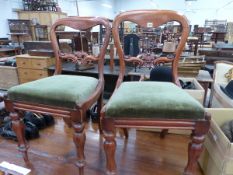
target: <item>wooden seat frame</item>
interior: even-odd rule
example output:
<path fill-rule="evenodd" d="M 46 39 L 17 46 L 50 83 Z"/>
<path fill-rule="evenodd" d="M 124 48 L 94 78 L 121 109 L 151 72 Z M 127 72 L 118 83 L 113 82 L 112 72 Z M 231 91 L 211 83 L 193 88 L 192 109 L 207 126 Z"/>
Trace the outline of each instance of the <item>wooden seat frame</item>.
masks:
<path fill-rule="evenodd" d="M 185 168 L 184 173 L 186 175 L 190 175 L 194 174 L 195 166 L 203 148 L 204 135 L 208 132 L 210 125 L 210 115 L 206 113 L 204 114 L 203 119 L 162 119 L 144 118 L 118 117 L 113 118 L 110 116 L 105 116 L 106 106 L 104 106 L 101 112 L 101 117 L 104 137 L 105 139 L 104 146 L 106 157 L 106 166 L 107 170 L 106 173 L 110 175 L 116 174 L 116 166 L 115 157 L 116 143 L 115 139 L 116 133 L 116 127 L 123 128 L 158 128 L 167 130 L 168 129 L 177 129 L 192 130 L 192 134 L 191 136 L 192 140 L 189 144 L 188 149 L 188 162 Z M 153 25 L 153 27 L 157 27 L 167 22 L 172 21 L 176 21 L 180 23 L 182 27 L 182 33 L 180 42 L 175 52 L 175 58 L 171 60 L 163 57 L 162 60 L 168 61 L 172 63 L 173 82 L 179 86 L 178 76 L 177 72 L 178 62 L 186 41 L 189 34 L 189 26 L 186 17 L 183 16 L 173 11 L 165 10 L 135 10 L 133 11 L 123 12 L 116 17 L 113 23 L 112 31 L 116 48 L 119 56 L 120 66 L 120 71 L 114 94 L 117 93 L 117 90 L 120 86 L 123 80 L 125 69 L 124 54 L 120 44 L 119 29 L 119 25 L 124 21 L 130 21 L 136 23 L 142 27 L 146 27 L 149 25 Z"/>
<path fill-rule="evenodd" d="M 56 60 L 56 68 L 54 75 L 61 74 L 62 70 L 62 59 L 70 59 L 73 61 L 77 61 L 81 58 L 77 58 L 77 56 L 70 54 L 65 54 L 60 52 L 58 43 L 55 32 L 58 26 L 68 26 L 75 29 L 80 30 L 86 30 L 98 25 L 103 25 L 106 30 L 105 39 L 100 51 L 99 57 L 88 56 L 88 59 L 95 61 L 98 61 L 98 67 L 99 75 L 98 83 L 94 92 L 89 96 L 87 100 L 81 103 L 77 104 L 75 108 L 72 109 L 39 104 L 34 104 L 22 101 L 12 101 L 6 96 L 4 100 L 5 101 L 6 109 L 10 112 L 10 116 L 12 120 L 12 128 L 17 135 L 18 143 L 18 149 L 23 156 L 25 162 L 29 163 L 27 152 L 29 146 L 28 145 L 25 139 L 24 132 L 24 125 L 22 120 L 24 115 L 24 111 L 31 111 L 37 113 L 45 114 L 49 114 L 58 117 L 62 117 L 66 121 L 73 127 L 74 131 L 73 140 L 75 144 L 77 153 L 77 160 L 76 164 L 79 168 L 79 174 L 82 175 L 84 174 L 85 157 L 84 156 L 84 148 L 86 136 L 85 135 L 85 122 L 86 112 L 97 100 L 98 108 L 97 110 L 99 115 L 102 105 L 102 96 L 104 88 L 104 80 L 103 71 L 105 52 L 107 48 L 109 42 L 111 31 L 111 27 L 108 19 L 97 17 L 69 17 L 67 18 L 59 19 L 52 25 L 50 34 L 53 48 Z M 99 126 L 100 128 L 100 121 Z"/>

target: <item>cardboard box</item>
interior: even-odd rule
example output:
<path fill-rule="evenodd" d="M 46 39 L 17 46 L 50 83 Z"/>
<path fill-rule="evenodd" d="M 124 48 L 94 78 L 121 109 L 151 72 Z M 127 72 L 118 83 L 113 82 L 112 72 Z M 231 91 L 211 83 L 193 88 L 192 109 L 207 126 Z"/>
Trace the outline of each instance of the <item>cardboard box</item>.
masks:
<path fill-rule="evenodd" d="M 196 79 L 197 78 L 190 78 L 180 77 L 179 79 L 183 81 L 184 82 L 190 81 L 195 85 L 196 89 L 183 89 L 198 101 L 202 104 L 203 104 L 204 100 L 204 96 L 205 92 L 203 88 L 200 84 Z"/>
<path fill-rule="evenodd" d="M 233 109 L 231 108 L 210 108 L 206 110 L 211 113 L 212 117 L 211 126 L 210 130 L 206 137 L 204 144 L 205 150 L 202 154 L 200 158 L 199 163 L 205 174 L 206 175 L 233 175 L 233 145 L 225 135 L 222 131 L 220 127 L 222 125 L 226 122 L 232 120 L 233 120 Z"/>
<path fill-rule="evenodd" d="M 4 66 L 0 66 L 0 89 L 9 89 L 11 87 L 15 86 L 19 84 L 17 69 L 16 67 Z"/>

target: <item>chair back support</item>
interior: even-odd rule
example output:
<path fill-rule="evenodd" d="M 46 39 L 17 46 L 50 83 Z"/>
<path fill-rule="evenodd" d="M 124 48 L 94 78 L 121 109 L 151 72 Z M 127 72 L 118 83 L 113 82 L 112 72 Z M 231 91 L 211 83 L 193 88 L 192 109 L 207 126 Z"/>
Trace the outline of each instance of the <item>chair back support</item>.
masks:
<path fill-rule="evenodd" d="M 81 30 L 79 31 L 87 30 L 94 27 L 98 25 L 102 25 L 104 26 L 106 30 L 104 42 L 100 50 L 100 54 L 96 57 L 88 55 L 87 59 L 91 59 L 88 61 L 98 61 L 98 63 L 99 79 L 103 78 L 103 69 L 105 52 L 107 48 L 109 42 L 111 31 L 111 27 L 108 19 L 100 17 L 70 17 L 66 18 L 63 18 L 58 20 L 52 25 L 50 33 L 50 36 L 56 60 L 56 69 L 54 74 L 60 74 L 62 70 L 62 59 L 69 59 L 75 62 L 79 59 L 77 55 L 73 54 L 69 54 L 61 53 L 56 35 L 56 31 L 57 27 L 62 26 L 67 26 L 72 28 L 76 30 Z"/>
<path fill-rule="evenodd" d="M 116 46 L 119 57 L 120 67 L 120 71 L 118 79 L 116 86 L 116 88 L 118 88 L 123 80 L 125 70 L 124 53 L 120 43 L 119 28 L 120 24 L 125 21 L 129 21 L 137 24 L 141 26 L 146 28 L 151 27 L 155 28 L 160 26 L 161 25 L 171 21 L 175 21 L 179 23 L 182 27 L 182 33 L 180 41 L 178 46 L 175 51 L 175 57 L 172 62 L 172 66 L 173 80 L 174 83 L 179 84 L 178 79 L 178 74 L 177 70 L 178 64 L 179 59 L 185 45 L 187 38 L 189 34 L 189 24 L 187 19 L 185 16 L 181 15 L 174 11 L 166 10 L 132 10 L 134 11 L 130 11 L 124 12 L 116 16 L 115 20 L 114 20 L 112 29 L 114 41 Z"/>

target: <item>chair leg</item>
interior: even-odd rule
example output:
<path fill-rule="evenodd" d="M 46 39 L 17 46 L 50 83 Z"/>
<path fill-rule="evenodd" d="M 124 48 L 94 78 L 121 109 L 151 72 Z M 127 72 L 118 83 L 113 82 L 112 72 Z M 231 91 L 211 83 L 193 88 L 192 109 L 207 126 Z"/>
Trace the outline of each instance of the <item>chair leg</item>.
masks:
<path fill-rule="evenodd" d="M 205 133 L 206 135 L 210 127 L 210 116 L 207 116 L 206 119 L 207 119 L 206 121 L 202 121 L 196 122 L 196 124 L 195 128 L 192 132 L 191 137 L 192 137 L 192 141 L 189 143 L 188 150 L 188 162 L 186 167 L 184 171 L 184 175 L 191 175 L 195 174 L 195 168 L 197 164 L 198 159 L 200 156 L 203 149 L 203 143 L 205 139 Z"/>
<path fill-rule="evenodd" d="M 102 122 L 103 122 L 103 134 L 105 139 L 104 144 L 104 148 L 106 156 L 106 167 L 107 169 L 106 174 L 109 175 L 115 175 L 116 173 L 116 168 L 115 155 L 116 145 L 115 136 L 115 132 L 114 121 L 111 119 L 106 119 L 104 118 Z"/>
<path fill-rule="evenodd" d="M 12 129 L 16 134 L 18 142 L 18 149 L 20 153 L 21 153 L 25 162 L 25 163 L 29 163 L 28 155 L 27 153 L 28 147 L 25 137 L 25 127 L 20 114 L 16 112 L 11 112 L 10 115 L 10 117 L 12 121 Z"/>
<path fill-rule="evenodd" d="M 103 106 L 103 96 L 102 93 L 98 99 L 97 104 L 97 109 L 98 121 L 99 131 L 101 135 L 103 132 L 101 124 L 101 113 L 100 115 L 101 111 L 101 110 Z"/>
<path fill-rule="evenodd" d="M 72 126 L 72 123 L 71 118 L 69 118 L 63 117 L 63 121 L 66 123 L 69 128 L 73 127 Z"/>
<path fill-rule="evenodd" d="M 185 169 L 184 174 L 185 175 L 193 175 L 194 173 L 195 167 L 197 163 L 197 161 L 203 149 L 204 135 L 199 135 L 201 136 L 194 135 L 192 139 L 192 141 L 193 142 L 189 143 L 188 150 L 188 163 Z"/>
<path fill-rule="evenodd" d="M 129 134 L 128 133 L 128 129 L 127 128 L 123 128 L 123 131 L 126 139 L 128 139 Z"/>
<path fill-rule="evenodd" d="M 85 158 L 84 153 L 84 149 L 86 138 L 85 131 L 84 127 L 85 129 L 85 124 L 83 123 L 76 122 L 78 123 L 73 123 L 74 133 L 73 139 L 76 147 L 77 155 L 77 160 L 76 165 L 79 169 L 79 175 L 84 175 Z"/>
<path fill-rule="evenodd" d="M 160 134 L 160 138 L 163 138 L 161 139 L 165 138 L 165 137 L 168 133 L 168 129 L 162 129 L 161 133 Z"/>

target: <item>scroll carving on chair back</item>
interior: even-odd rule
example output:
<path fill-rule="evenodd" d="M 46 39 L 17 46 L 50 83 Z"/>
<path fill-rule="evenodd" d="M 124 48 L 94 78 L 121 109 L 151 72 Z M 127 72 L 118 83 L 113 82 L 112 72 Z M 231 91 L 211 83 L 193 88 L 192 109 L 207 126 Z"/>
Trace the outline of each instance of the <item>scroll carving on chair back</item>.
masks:
<path fill-rule="evenodd" d="M 50 35 L 52 43 L 52 45 L 56 59 L 56 69 L 54 74 L 60 74 L 62 69 L 62 60 L 69 60 L 75 63 L 79 63 L 78 62 L 82 63 L 87 62 L 98 61 L 98 67 L 99 77 L 103 77 L 103 73 L 104 55 L 105 51 L 107 48 L 109 41 L 111 31 L 111 27 L 107 19 L 95 17 L 69 17 L 67 18 L 63 18 L 58 20 L 53 24 L 51 28 Z M 98 25 L 103 25 L 106 29 L 105 39 L 100 51 L 100 54 L 97 56 L 89 55 L 88 53 L 84 52 L 77 52 L 66 54 L 68 53 L 63 53 L 60 51 L 58 41 L 56 35 L 56 31 L 57 27 L 62 26 L 67 26 L 80 31 L 87 30 Z"/>
<path fill-rule="evenodd" d="M 115 19 L 113 23 L 113 34 L 115 45 L 118 51 L 119 58 L 120 64 L 120 72 L 116 88 L 118 88 L 120 84 L 123 80 L 125 68 L 124 55 L 123 51 L 120 44 L 119 29 L 120 24 L 125 21 L 129 21 L 137 24 L 141 26 L 142 27 L 151 27 L 155 28 L 160 26 L 161 25 L 171 21 L 175 21 L 179 23 L 182 27 L 182 33 L 180 41 L 178 46 L 175 51 L 175 58 L 172 59 L 172 64 L 173 82 L 178 85 L 179 85 L 178 78 L 178 74 L 177 70 L 178 64 L 179 59 L 185 45 L 187 38 L 189 34 L 189 26 L 187 18 L 185 16 L 181 15 L 174 11 L 166 10 L 133 10 L 135 11 L 130 11 L 119 14 Z M 138 58 L 134 57 L 135 62 L 139 62 Z M 164 58 L 161 60 L 166 61 Z"/>

